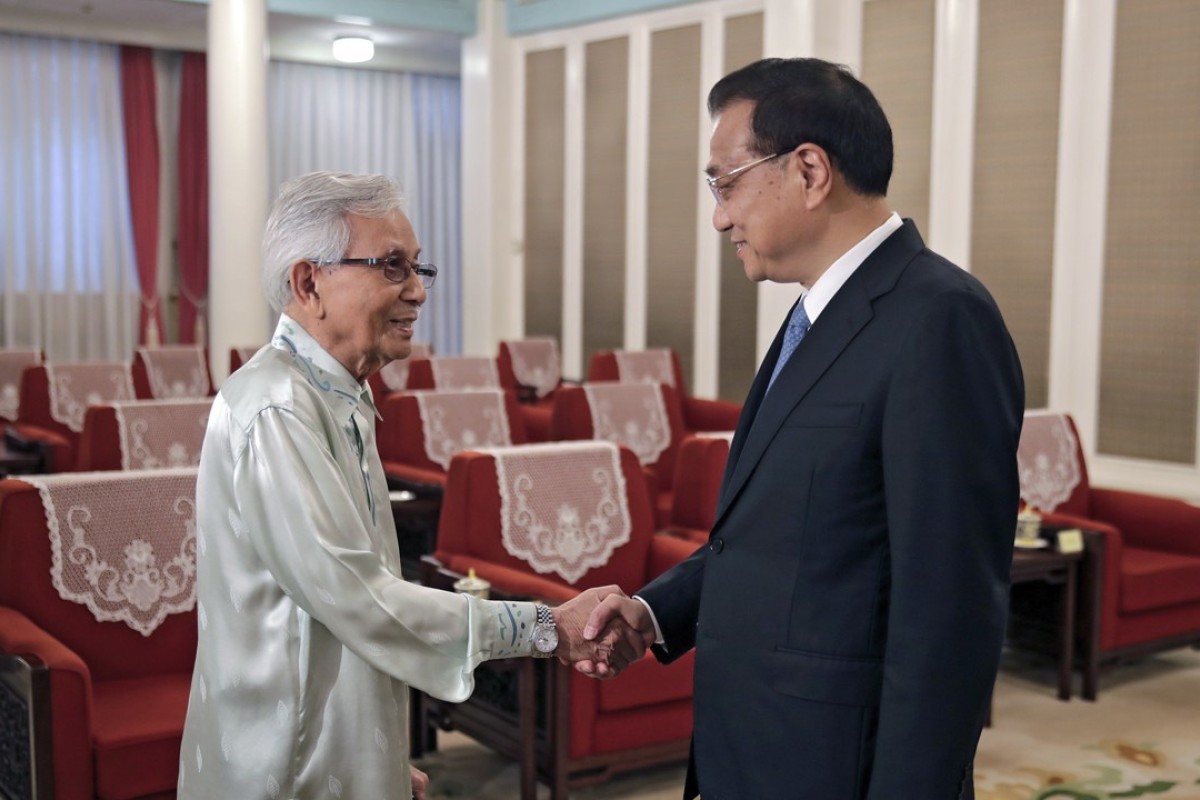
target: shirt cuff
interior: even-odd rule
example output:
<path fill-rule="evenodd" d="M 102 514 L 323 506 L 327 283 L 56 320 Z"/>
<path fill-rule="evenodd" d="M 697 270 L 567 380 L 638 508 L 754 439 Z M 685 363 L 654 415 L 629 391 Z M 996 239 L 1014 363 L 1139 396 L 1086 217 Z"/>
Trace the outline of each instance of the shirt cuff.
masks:
<path fill-rule="evenodd" d="M 532 602 L 481 600 L 493 621 L 493 644 L 488 660 L 530 656 L 533 651 L 533 630 L 536 619 L 536 604 Z"/>
<path fill-rule="evenodd" d="M 654 643 L 661 646 L 665 644 L 663 635 L 659 624 L 653 611 L 648 602 L 638 595 L 634 595 L 633 598 L 641 603 L 647 609 L 653 624 L 656 638 Z"/>

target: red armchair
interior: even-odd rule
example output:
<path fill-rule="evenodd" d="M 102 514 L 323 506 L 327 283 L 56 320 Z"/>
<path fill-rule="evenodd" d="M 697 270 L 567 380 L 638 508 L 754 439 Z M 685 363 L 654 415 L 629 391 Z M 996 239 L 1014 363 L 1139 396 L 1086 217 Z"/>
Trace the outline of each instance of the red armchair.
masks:
<path fill-rule="evenodd" d="M 208 415 L 213 401 L 206 398 L 193 400 L 139 400 L 89 406 L 86 412 L 78 449 L 77 468 L 81 471 L 100 471 L 130 469 L 151 469 L 198 465 Z"/>
<path fill-rule="evenodd" d="M 18 420 L 5 432 L 10 441 L 16 441 L 20 447 L 34 449 L 42 453 L 44 472 L 71 471 L 76 468 L 78 447 L 86 406 L 95 403 L 135 399 L 129 364 L 114 362 L 77 364 L 39 365 L 26 368 L 22 376 Z M 58 397 L 58 403 L 52 403 L 51 376 L 63 387 L 53 394 Z"/>
<path fill-rule="evenodd" d="M 648 654 L 613 681 L 596 681 L 552 660 L 517 659 L 510 662 L 489 662 L 476 673 L 480 686 L 469 701 L 457 706 L 422 697 L 418 722 L 422 732 L 414 740 L 418 751 L 434 744 L 435 727 L 456 728 L 504 754 L 521 759 L 523 776 L 538 772 L 551 784 L 553 800 L 565 800 L 568 788 L 600 782 L 623 770 L 686 759 L 691 735 L 692 654 L 664 667 Z M 613 550 L 607 561 L 569 584 L 556 573 L 539 573 L 523 560 L 510 554 L 502 543 L 501 503 L 495 455 L 476 452 L 461 453 L 452 460 L 436 551 L 423 562 L 426 583 L 446 587 L 470 570 L 492 583 L 492 596 L 536 598 L 554 603 L 566 600 L 585 588 L 613 583 L 630 593 L 694 551 L 695 545 L 674 538 L 654 535 L 653 515 L 635 455 L 620 447 L 620 461 L 632 529 L 627 542 Z M 505 703 L 514 671 L 528 678 L 520 700 L 528 724 L 521 730 L 522 711 Z M 535 669 L 539 672 L 539 689 L 545 693 L 536 732 L 531 727 L 536 705 L 530 695 Z M 532 786 L 525 785 L 523 796 L 532 799 Z"/>
<path fill-rule="evenodd" d="M 676 461 L 670 516 L 663 532 L 700 544 L 708 541 L 714 522 L 720 488 L 729 452 L 730 439 L 723 436 L 694 435 L 686 437 L 680 447 Z"/>
<path fill-rule="evenodd" d="M 500 341 L 497 361 L 500 383 L 504 388 L 514 390 L 522 404 L 520 410 L 525 419 L 531 442 L 551 441 L 551 420 L 557 388 L 562 385 L 561 364 L 555 340 L 551 338 Z M 539 382 L 552 385 L 547 391 L 546 385 L 538 386 Z M 542 363 L 534 362 L 537 357 L 542 357 Z"/>
<path fill-rule="evenodd" d="M 87 606 L 63 599 L 51 581 L 52 548 L 43 504 L 36 487 L 22 480 L 0 480 L 0 679 L 0 753 L 26 755 L 26 764 L 4 763 L 15 770 L 7 778 L 35 774 L 37 793 L 14 795 L 76 800 L 174 797 L 182 731 L 187 706 L 196 642 L 195 611 L 169 615 L 148 637 L 121 622 L 98 622 Z M 109 490 L 118 482 L 136 482 L 139 493 L 167 493 L 162 473 L 105 473 Z M 172 498 L 180 491 L 178 476 L 170 487 Z M 32 725 L 21 719 L 26 708 Z"/>
<path fill-rule="evenodd" d="M 502 388 L 495 359 L 471 356 L 437 357 L 409 359 L 408 390 L 451 390 L 456 391 L 477 389 Z"/>
<path fill-rule="evenodd" d="M 138 399 L 190 399 L 207 397 L 215 394 L 207 349 L 197 345 L 172 345 L 156 347 L 141 347 L 136 350 L 131 370 L 135 393 Z"/>
<path fill-rule="evenodd" d="M 670 360 L 670 381 L 662 381 L 670 384 L 680 396 L 685 427 L 689 432 L 700 431 L 726 431 L 735 429 L 741 412 L 741 405 L 730 401 L 700 398 L 689 395 L 684 384 L 682 366 L 677 353 L 673 350 L 665 350 Z M 617 351 L 597 351 L 590 359 L 586 381 L 617 381 L 640 380 L 639 376 L 622 376 Z M 640 351 L 645 354 L 655 351 Z"/>
<path fill-rule="evenodd" d="M 1068 414 L 1027 413 L 1020 454 L 1023 499 L 1042 512 L 1044 527 L 1084 529 L 1087 552 L 1082 573 L 1082 615 L 1084 672 L 1083 697 L 1095 700 L 1100 670 L 1135 657 L 1200 642 L 1200 508 L 1179 500 L 1136 492 L 1090 486 L 1085 461 L 1076 426 Z M 1091 628 L 1099 628 L 1095 635 L 1086 635 Z"/>
<path fill-rule="evenodd" d="M 390 486 L 422 494 L 440 494 L 446 483 L 447 468 L 431 458 L 425 434 L 426 422 L 422 413 L 422 405 L 416 394 L 405 392 L 386 395 L 378 404 L 381 418 L 377 427 L 377 445 Z M 496 390 L 492 392 L 475 392 L 471 395 L 497 397 L 504 412 L 504 420 L 511 440 L 506 444 L 525 444 L 528 439 L 517 401 L 511 394 Z M 486 431 L 492 422 L 480 416 L 471 424 L 476 430 Z M 464 393 L 431 391 L 423 394 L 432 397 L 453 397 Z M 447 443 L 437 442 L 432 449 L 438 454 L 446 451 Z M 484 410 L 478 406 L 466 410 L 473 412 Z M 475 446 L 486 446 L 482 442 Z"/>
<path fill-rule="evenodd" d="M 32 348 L 0 348 L 0 430 L 17 419 L 19 406 L 21 376 L 25 368 L 43 363 L 44 358 L 40 350 Z"/>
<path fill-rule="evenodd" d="M 656 388 L 660 391 L 669 431 L 669 442 L 653 461 L 642 460 L 654 505 L 656 523 L 660 528 L 668 526 L 673 502 L 673 490 L 678 449 L 687 434 L 682 413 L 682 407 L 678 393 L 668 385 L 662 384 Z M 597 439 L 596 424 L 585 386 L 563 386 L 558 390 L 551 421 L 551 439 L 557 441 Z M 629 430 L 619 425 L 619 430 L 612 432 L 618 438 L 616 442 L 638 451 L 640 444 L 628 438 Z M 630 391 L 640 391 L 645 384 L 629 384 Z M 604 388 L 621 389 L 621 384 L 605 384 Z"/>

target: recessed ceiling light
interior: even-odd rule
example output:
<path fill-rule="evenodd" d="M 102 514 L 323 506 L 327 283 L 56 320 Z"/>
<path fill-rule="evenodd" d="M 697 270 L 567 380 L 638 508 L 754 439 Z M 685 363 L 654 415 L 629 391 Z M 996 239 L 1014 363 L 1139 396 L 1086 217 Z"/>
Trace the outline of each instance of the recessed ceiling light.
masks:
<path fill-rule="evenodd" d="M 333 57 L 340 62 L 349 63 L 359 63 L 371 60 L 374 54 L 374 45 L 371 40 L 363 37 L 341 37 L 334 40 L 332 47 Z"/>

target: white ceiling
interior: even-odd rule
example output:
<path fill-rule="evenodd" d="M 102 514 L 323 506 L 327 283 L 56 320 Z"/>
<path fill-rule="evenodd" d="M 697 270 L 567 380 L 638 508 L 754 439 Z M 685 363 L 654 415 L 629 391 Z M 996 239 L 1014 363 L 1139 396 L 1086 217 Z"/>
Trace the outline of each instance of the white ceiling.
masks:
<path fill-rule="evenodd" d="M 0 0 L 0 30 L 5 31 L 189 50 L 205 50 L 207 5 L 173 0 Z M 454 74 L 460 69 L 460 37 L 450 34 L 277 13 L 271 13 L 267 24 L 272 59 L 331 64 L 330 45 L 336 36 L 351 34 L 366 35 L 376 43 L 376 58 L 358 67 Z"/>

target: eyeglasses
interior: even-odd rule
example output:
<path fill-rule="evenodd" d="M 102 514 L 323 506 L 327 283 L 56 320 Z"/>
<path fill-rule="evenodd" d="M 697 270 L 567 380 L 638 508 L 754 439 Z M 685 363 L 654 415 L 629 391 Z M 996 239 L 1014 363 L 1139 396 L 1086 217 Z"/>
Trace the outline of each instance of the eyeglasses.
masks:
<path fill-rule="evenodd" d="M 412 274 L 416 274 L 424 288 L 428 289 L 432 287 L 438 274 L 438 269 L 434 264 L 414 262 L 397 255 L 392 255 L 382 258 L 345 258 L 334 260 L 312 260 L 318 266 L 342 265 L 379 267 L 385 278 L 393 283 L 404 283 Z"/>
<path fill-rule="evenodd" d="M 754 167 L 790 153 L 792 150 L 785 150 L 761 158 L 718 176 L 705 176 L 706 181 L 718 205 L 723 205 L 728 196 L 728 192 L 736 182 L 737 177 Z"/>

